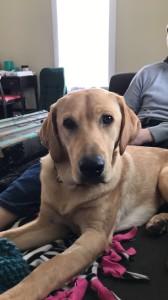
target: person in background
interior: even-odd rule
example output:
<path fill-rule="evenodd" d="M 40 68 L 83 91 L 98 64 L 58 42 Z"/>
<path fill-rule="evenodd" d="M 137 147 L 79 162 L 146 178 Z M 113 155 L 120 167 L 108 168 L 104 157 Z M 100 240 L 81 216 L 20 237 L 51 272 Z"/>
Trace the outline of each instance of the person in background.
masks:
<path fill-rule="evenodd" d="M 132 108 L 139 118 L 141 122 L 142 127 L 136 137 L 132 142 L 133 145 L 144 145 L 168 148 L 168 56 L 164 61 L 152 64 L 145 66 L 136 73 L 124 95 L 126 101 L 130 108 Z M 167 49 L 168 47 L 168 24 L 166 30 L 166 37 Z"/>

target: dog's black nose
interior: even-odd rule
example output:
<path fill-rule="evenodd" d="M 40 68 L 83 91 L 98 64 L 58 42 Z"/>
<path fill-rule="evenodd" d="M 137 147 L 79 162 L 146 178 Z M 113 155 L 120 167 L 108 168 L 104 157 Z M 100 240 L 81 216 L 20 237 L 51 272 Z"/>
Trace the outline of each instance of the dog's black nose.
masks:
<path fill-rule="evenodd" d="M 95 156 L 86 156 L 82 158 L 79 162 L 79 168 L 84 180 L 89 181 L 98 181 L 100 178 L 102 174 L 104 169 L 105 163 L 104 159 L 101 156 L 97 155 Z"/>

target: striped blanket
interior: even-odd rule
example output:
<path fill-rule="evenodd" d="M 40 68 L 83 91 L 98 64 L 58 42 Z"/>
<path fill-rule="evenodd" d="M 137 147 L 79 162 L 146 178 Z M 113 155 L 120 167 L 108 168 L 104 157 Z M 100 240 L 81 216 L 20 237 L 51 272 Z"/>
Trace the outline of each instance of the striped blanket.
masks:
<path fill-rule="evenodd" d="M 130 243 L 136 236 L 138 229 L 134 228 L 129 231 L 124 233 L 115 234 L 109 248 L 104 252 L 102 256 L 97 258 L 97 259 L 88 269 L 68 283 L 60 290 L 55 291 L 44 300 L 59 300 L 63 299 L 76 300 L 82 300 L 85 296 L 88 288 L 92 290 L 97 294 L 98 299 L 103 300 L 121 300 L 116 294 L 115 292 L 105 287 L 99 278 L 99 274 L 102 273 L 106 276 L 112 276 L 115 278 L 130 280 L 147 281 L 149 280 L 148 276 L 134 272 L 130 272 L 127 268 L 131 262 L 130 258 L 136 255 L 136 250 L 132 247 L 125 249 L 124 245 L 125 241 Z M 65 240 L 57 240 L 52 242 L 37 249 L 28 250 L 22 253 L 17 249 L 15 245 L 5 239 L 0 240 L 0 263 L 1 267 L 0 274 L 0 290 L 3 292 L 16 284 L 40 264 L 49 260 L 54 256 L 61 253 L 75 241 L 76 237 L 71 232 Z M 14 228 L 21 225 L 26 222 L 23 219 L 14 224 Z"/>

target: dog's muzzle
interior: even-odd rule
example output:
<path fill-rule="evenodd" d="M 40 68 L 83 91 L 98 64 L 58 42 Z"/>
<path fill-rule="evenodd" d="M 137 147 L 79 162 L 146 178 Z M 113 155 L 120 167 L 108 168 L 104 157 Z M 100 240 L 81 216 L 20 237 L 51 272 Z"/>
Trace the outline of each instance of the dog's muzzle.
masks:
<path fill-rule="evenodd" d="M 82 158 L 79 162 L 79 168 L 82 182 L 91 183 L 98 183 L 103 182 L 103 173 L 105 165 L 105 161 L 104 160 L 101 156 L 97 155 L 93 155 L 91 156 L 86 156 Z"/>

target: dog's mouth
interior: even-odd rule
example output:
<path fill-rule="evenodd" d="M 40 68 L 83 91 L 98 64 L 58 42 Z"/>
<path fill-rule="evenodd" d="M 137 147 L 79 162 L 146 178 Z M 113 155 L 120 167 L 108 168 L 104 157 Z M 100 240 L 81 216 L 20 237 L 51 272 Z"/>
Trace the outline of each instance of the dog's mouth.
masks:
<path fill-rule="evenodd" d="M 86 178 L 82 176 L 80 178 L 80 184 L 78 185 L 96 185 L 101 183 L 105 183 L 104 176 L 99 177 L 95 178 L 89 178 L 91 177 Z"/>

